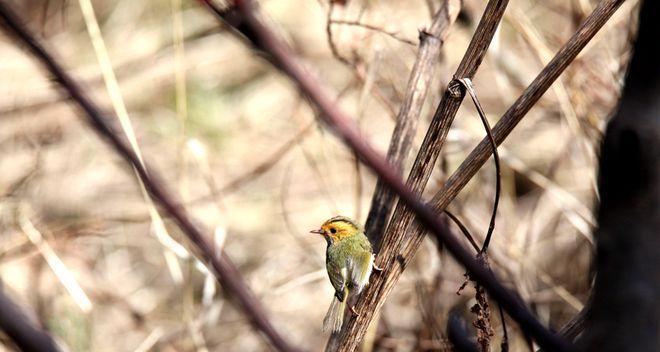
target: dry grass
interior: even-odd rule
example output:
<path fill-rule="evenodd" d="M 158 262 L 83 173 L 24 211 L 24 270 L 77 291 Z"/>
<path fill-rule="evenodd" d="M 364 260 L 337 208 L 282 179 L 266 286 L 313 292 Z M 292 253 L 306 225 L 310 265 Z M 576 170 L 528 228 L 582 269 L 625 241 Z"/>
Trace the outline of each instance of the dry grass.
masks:
<path fill-rule="evenodd" d="M 184 2 L 181 10 L 183 46 L 176 44 L 176 2 L 93 1 L 101 33 L 143 156 L 165 176 L 170 188 L 178 191 L 196 220 L 211 233 L 227 236 L 223 246 L 269 310 L 273 320 L 295 344 L 313 350 L 321 349 L 327 337 L 320 334 L 321 320 L 332 294 L 323 269 L 325 243 L 307 232 L 332 215 L 342 214 L 364 218 L 376 180 L 362 168 L 356 177 L 354 156 L 322 126 L 300 134 L 315 116 L 288 80 L 218 27 L 211 16 L 191 2 Z M 0 266 L 3 285 L 19 300 L 32 307 L 52 331 L 74 351 L 189 350 L 264 350 L 268 347 L 192 260 L 178 255 L 154 235 L 150 213 L 133 172 L 96 137 L 57 92 L 55 85 L 6 37 L 0 38 Z M 501 148 L 503 167 L 503 196 L 490 253 L 493 266 L 518 291 L 545 323 L 557 329 L 578 311 L 588 295 L 595 190 L 595 154 L 606 119 L 617 99 L 628 54 L 631 23 L 637 2 L 629 0 L 562 77 L 562 84 L 547 94 Z M 398 107 L 415 54 L 415 48 L 386 34 L 352 25 L 335 24 L 332 32 L 341 55 L 362 57 L 372 90 L 331 55 L 325 35 L 327 3 L 274 0 L 262 2 L 265 11 L 283 30 L 305 60 L 334 91 L 345 110 L 358 118 L 368 139 L 385 152 L 393 124 L 392 108 Z M 514 3 L 473 84 L 492 124 L 570 34 L 590 3 L 586 0 L 573 9 L 563 1 Z M 467 310 L 472 292 L 454 295 L 462 280 L 462 270 L 449 257 L 440 257 L 429 239 L 385 306 L 375 348 L 405 350 L 439 347 L 441 336 L 429 330 L 429 318 L 444 328 L 447 312 L 456 305 Z M 74 74 L 109 113 L 114 111 L 78 2 L 33 0 L 14 6 Z M 352 21 L 363 11 L 360 21 L 414 41 L 418 30 L 429 23 L 430 11 L 422 0 L 413 3 L 354 1 L 334 11 L 333 19 Z M 432 194 L 484 134 L 472 104 L 464 104 L 450 133 L 442 168 L 433 177 L 426 194 Z M 495 181 L 489 164 L 451 206 L 480 240 L 487 229 Z M 463 22 L 454 27 L 444 47 L 437 76 L 415 145 L 419 146 L 430 113 L 468 43 L 474 24 Z M 66 274 L 91 301 L 91 309 L 65 283 Z M 477 20 L 483 3 L 467 0 L 468 15 Z M 27 224 L 33 224 L 46 242 L 36 241 Z M 512 341 L 512 351 L 525 349 L 519 336 Z M 180 241 L 178 230 L 164 219 L 169 233 Z M 251 176 L 236 187 L 223 188 L 246 174 Z M 53 255 L 64 264 L 52 266 Z"/>

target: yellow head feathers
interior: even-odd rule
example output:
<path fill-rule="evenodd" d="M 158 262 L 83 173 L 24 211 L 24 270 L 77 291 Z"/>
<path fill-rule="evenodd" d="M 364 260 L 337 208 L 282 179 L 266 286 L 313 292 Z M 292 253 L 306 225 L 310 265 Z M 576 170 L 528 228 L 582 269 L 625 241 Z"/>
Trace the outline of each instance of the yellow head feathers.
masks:
<path fill-rule="evenodd" d="M 347 217 L 341 216 L 336 216 L 324 222 L 320 229 L 312 231 L 310 232 L 321 234 L 325 236 L 329 236 L 334 243 L 348 237 L 352 236 L 363 231 L 362 227 L 355 221 Z"/>

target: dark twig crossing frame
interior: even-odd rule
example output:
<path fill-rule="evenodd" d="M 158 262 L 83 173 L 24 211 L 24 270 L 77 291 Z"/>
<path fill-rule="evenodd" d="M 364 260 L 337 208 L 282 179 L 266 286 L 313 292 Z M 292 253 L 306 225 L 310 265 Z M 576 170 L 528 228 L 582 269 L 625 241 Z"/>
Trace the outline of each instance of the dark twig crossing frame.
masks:
<path fill-rule="evenodd" d="M 170 193 L 163 187 L 159 177 L 153 170 L 147 171 L 131 148 L 118 135 L 105 120 L 101 111 L 96 105 L 84 92 L 81 86 L 74 80 L 21 23 L 11 10 L 4 2 L 0 1 L 0 24 L 3 30 L 25 46 L 26 50 L 46 68 L 84 112 L 92 128 L 112 146 L 115 151 L 135 169 L 150 194 L 171 217 L 194 245 L 199 253 L 200 259 L 209 264 L 213 272 L 224 288 L 243 310 L 254 326 L 264 334 L 273 346 L 282 351 L 299 351 L 285 340 L 270 322 L 261 304 L 242 278 L 240 273 L 227 255 L 223 252 L 218 253 L 210 242 L 187 215 L 185 211 Z"/>

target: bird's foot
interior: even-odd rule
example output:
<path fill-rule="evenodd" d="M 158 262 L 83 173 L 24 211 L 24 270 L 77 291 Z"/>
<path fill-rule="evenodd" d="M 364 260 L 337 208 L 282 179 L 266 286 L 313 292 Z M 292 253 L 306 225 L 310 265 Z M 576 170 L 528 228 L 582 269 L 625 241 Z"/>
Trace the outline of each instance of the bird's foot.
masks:
<path fill-rule="evenodd" d="M 356 317 L 360 315 L 357 311 L 356 311 L 354 306 L 349 306 L 349 308 L 352 314 L 356 316 Z"/>
<path fill-rule="evenodd" d="M 380 273 L 381 271 L 382 273 L 383 268 L 379 267 L 374 263 L 373 266 L 373 270 Z"/>

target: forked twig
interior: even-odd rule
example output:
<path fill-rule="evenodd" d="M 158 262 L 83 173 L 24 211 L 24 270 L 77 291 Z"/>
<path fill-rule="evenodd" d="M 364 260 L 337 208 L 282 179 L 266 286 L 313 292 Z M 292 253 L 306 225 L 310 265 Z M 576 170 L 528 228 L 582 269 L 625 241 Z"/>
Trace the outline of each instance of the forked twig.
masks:
<path fill-rule="evenodd" d="M 499 155 L 497 151 L 497 145 L 493 136 L 491 128 L 484 111 L 479 101 L 473 86 L 472 81 L 468 78 L 461 78 L 456 81 L 461 83 L 470 95 L 477 110 L 489 140 L 492 150 L 496 173 L 496 187 L 492 212 L 487 233 L 485 237 L 484 243 L 479 253 L 480 255 L 486 253 L 494 230 L 501 190 L 501 171 Z"/>
<path fill-rule="evenodd" d="M 445 208 L 444 212 L 459 228 L 460 230 L 466 238 L 469 241 L 476 253 L 479 253 L 481 250 L 479 246 L 476 242 L 471 234 L 467 228 L 459 218 L 451 212 Z"/>
<path fill-rule="evenodd" d="M 199 252 L 201 259 L 210 265 L 222 285 L 238 302 L 255 327 L 264 333 L 275 348 L 284 351 L 298 351 L 281 336 L 270 322 L 261 304 L 242 278 L 239 272 L 227 255 L 223 252 L 217 253 L 213 246 L 187 215 L 185 211 L 161 183 L 160 178 L 153 170 L 148 172 L 146 167 L 142 165 L 139 158 L 135 153 L 118 135 L 104 119 L 100 109 L 96 105 L 85 93 L 81 86 L 72 78 L 21 23 L 13 12 L 2 0 L 0 6 L 0 22 L 4 31 L 26 47 L 27 51 L 47 69 L 85 113 L 89 123 L 137 172 L 151 195 L 173 219 Z"/>
<path fill-rule="evenodd" d="M 349 67 L 353 66 L 354 63 L 340 54 L 333 38 L 334 38 L 332 29 L 332 25 L 333 21 L 332 17 L 334 9 L 334 2 L 330 1 L 328 8 L 326 22 L 326 34 L 329 47 L 333 56 L 338 60 Z"/>

